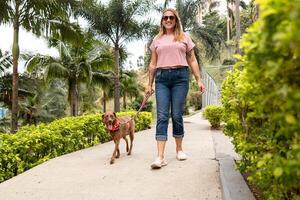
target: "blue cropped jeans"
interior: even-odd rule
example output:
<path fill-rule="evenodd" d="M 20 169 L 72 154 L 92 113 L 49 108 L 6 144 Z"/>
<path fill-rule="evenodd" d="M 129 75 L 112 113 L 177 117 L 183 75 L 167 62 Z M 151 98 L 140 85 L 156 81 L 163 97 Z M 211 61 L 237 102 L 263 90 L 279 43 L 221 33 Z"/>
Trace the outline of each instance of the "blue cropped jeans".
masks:
<path fill-rule="evenodd" d="M 167 129 L 168 131 L 169 114 L 171 108 L 171 114 L 173 129 L 173 137 L 178 138 L 183 138 L 184 136 L 183 116 L 184 106 L 189 87 L 189 71 L 188 67 L 180 67 L 182 68 L 170 69 L 157 69 L 155 77 L 155 88 L 156 94 L 157 114 L 156 137 L 156 140 L 161 141 L 166 141 L 168 138 Z"/>

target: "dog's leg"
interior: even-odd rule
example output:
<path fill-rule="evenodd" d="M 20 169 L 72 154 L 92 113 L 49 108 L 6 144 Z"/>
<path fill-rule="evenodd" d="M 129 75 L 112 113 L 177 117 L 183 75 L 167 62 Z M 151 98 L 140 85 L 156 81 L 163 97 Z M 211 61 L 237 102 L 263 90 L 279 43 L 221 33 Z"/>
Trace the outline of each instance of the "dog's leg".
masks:
<path fill-rule="evenodd" d="M 131 122 L 131 126 L 129 127 L 131 127 L 129 131 L 130 143 L 130 149 L 128 153 L 128 155 L 131 155 L 133 144 L 134 137 L 135 127 L 135 123 L 133 119 Z"/>
<path fill-rule="evenodd" d="M 131 130 L 129 135 L 130 139 L 130 149 L 128 153 L 128 155 L 131 155 L 133 144 L 134 136 L 134 132 L 132 131 Z"/>
<path fill-rule="evenodd" d="M 128 138 L 127 140 L 126 136 L 127 135 L 123 136 L 123 138 L 126 142 L 126 152 L 130 152 L 129 151 Z"/>
<path fill-rule="evenodd" d="M 111 159 L 110 164 L 113 164 L 116 157 L 116 154 L 118 150 L 119 146 L 119 142 L 120 140 L 119 139 L 115 139 L 114 142 L 115 142 L 115 146 Z"/>
<path fill-rule="evenodd" d="M 119 158 L 120 156 L 120 151 L 118 147 L 117 152 L 116 158 Z"/>

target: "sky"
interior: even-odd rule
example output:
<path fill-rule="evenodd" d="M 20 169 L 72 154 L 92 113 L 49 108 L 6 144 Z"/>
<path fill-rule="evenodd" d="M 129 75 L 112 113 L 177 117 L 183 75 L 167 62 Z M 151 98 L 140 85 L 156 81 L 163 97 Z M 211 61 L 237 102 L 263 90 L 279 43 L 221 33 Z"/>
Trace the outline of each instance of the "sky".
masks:
<path fill-rule="evenodd" d="M 20 49 L 21 53 L 24 52 L 38 53 L 46 55 L 58 56 L 58 51 L 54 48 L 49 48 L 46 40 L 42 38 L 43 37 L 38 38 L 34 35 L 21 28 L 19 36 L 19 41 Z M 3 51 L 11 51 L 13 38 L 13 31 L 12 26 L 6 25 L 0 25 L 0 49 Z M 134 67 L 139 56 L 144 56 L 144 47 L 147 41 L 140 40 L 136 41 L 130 43 L 126 45 L 127 49 L 130 54 L 127 64 L 130 60 L 133 64 Z M 154 13 L 150 15 L 155 21 L 155 22 L 159 23 L 160 16 Z M 24 71 L 24 63 L 21 62 L 19 65 L 19 71 L 22 72 Z M 225 2 L 221 0 L 220 10 L 224 10 Z M 162 3 L 164 0 L 158 0 L 157 3 Z M 174 4 L 171 4 L 170 7 L 174 7 Z"/>

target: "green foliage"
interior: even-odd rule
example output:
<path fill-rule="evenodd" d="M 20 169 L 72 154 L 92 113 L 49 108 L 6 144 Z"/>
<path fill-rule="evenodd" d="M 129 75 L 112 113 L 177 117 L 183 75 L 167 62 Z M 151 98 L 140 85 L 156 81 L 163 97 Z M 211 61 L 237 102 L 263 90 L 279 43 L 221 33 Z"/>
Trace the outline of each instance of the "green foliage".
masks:
<path fill-rule="evenodd" d="M 89 22 L 91 30 L 94 30 L 95 34 L 99 35 L 107 41 L 108 41 L 113 45 L 114 49 L 114 57 L 115 61 L 114 72 L 115 72 L 114 81 L 115 88 L 114 92 L 115 112 L 120 110 L 119 102 L 120 98 L 120 88 L 119 71 L 121 68 L 122 61 L 124 61 L 126 57 L 124 51 L 121 50 L 125 43 L 129 42 L 135 39 L 139 39 L 148 34 L 148 30 L 151 26 L 151 20 L 137 20 L 137 17 L 142 16 L 146 16 L 151 2 L 147 0 L 132 1 L 110 0 L 106 5 L 101 2 L 92 0 L 90 1 L 83 1 L 80 10 L 79 8 L 75 15 L 81 16 Z"/>
<path fill-rule="evenodd" d="M 202 96 L 200 91 L 199 93 L 199 88 L 197 83 L 195 79 L 191 78 L 190 81 L 190 86 L 188 94 L 187 101 L 185 108 L 185 110 L 188 110 L 188 107 L 191 106 L 195 109 L 193 110 L 200 110 L 202 107 Z"/>
<path fill-rule="evenodd" d="M 264 193 L 264 199 L 300 199 L 300 193 L 300 122 L 300 53 L 300 29 L 300 1 L 272 0 L 260 0 L 260 19 L 253 26 L 248 29 L 248 33 L 244 38 L 242 44 L 245 54 L 236 65 L 235 69 L 230 73 L 223 85 L 222 92 L 222 103 L 225 108 L 225 133 L 233 137 L 236 150 L 243 158 L 239 164 L 239 168 L 244 172 L 252 174 L 249 179 L 259 186 Z M 238 70 L 237 66 L 243 66 L 242 70 Z"/>
<path fill-rule="evenodd" d="M 212 128 L 216 128 L 216 129 L 220 128 L 220 125 L 223 118 L 224 110 L 223 106 L 211 105 L 209 105 L 205 107 L 203 114 L 205 118 L 209 121 L 212 127 Z"/>
<path fill-rule="evenodd" d="M 41 124 L 37 126 L 24 126 L 15 134 L 0 134 L 0 182 L 4 181 L 52 158 L 101 143 L 111 140 L 111 136 L 106 131 L 101 119 L 101 114 L 96 114 L 92 115 L 89 115 L 77 117 L 68 117 L 54 121 L 49 124 Z M 143 112 L 136 117 L 136 132 L 150 127 L 151 120 L 151 113 Z M 118 113 L 117 116 L 126 115 L 134 116 L 135 112 L 129 112 L 125 113 Z"/>
<path fill-rule="evenodd" d="M 222 63 L 222 65 L 234 65 L 236 61 L 233 59 L 224 59 Z"/>
<path fill-rule="evenodd" d="M 140 97 L 136 98 L 133 102 L 132 101 L 129 105 L 130 108 L 137 111 L 140 109 L 141 104 L 143 100 L 143 97 Z M 142 111 L 144 111 L 151 112 L 153 108 L 153 102 L 151 101 L 147 101 L 145 105 L 142 109 Z"/>
<path fill-rule="evenodd" d="M 135 132 L 147 129 L 149 129 L 152 121 L 152 116 L 150 112 L 140 112 L 135 119 Z M 136 113 L 137 112 L 128 111 L 130 112 L 123 112 L 117 113 L 117 116 L 129 116 L 134 117 Z"/>
<path fill-rule="evenodd" d="M 200 92 L 191 92 L 190 94 L 189 92 L 188 101 L 189 105 L 193 107 L 194 107 L 195 110 L 200 110 L 202 107 L 202 96 Z"/>

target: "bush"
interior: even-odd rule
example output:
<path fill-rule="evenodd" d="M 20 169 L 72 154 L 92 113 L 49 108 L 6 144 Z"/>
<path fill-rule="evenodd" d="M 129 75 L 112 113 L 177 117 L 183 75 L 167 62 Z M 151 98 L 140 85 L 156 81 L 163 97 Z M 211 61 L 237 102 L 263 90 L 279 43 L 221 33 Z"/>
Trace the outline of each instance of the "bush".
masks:
<path fill-rule="evenodd" d="M 221 127 L 220 126 L 222 119 L 224 111 L 224 108 L 221 106 L 213 105 L 209 105 L 207 106 L 206 106 L 203 112 L 204 117 L 209 121 L 212 127 L 213 128 L 217 129 Z"/>
<path fill-rule="evenodd" d="M 102 122 L 102 118 L 100 114 L 95 114 L 93 115 L 89 115 L 77 117 L 69 117 L 57 120 L 49 124 L 41 124 L 37 126 L 27 126 L 23 127 L 15 134 L 0 134 L 0 183 L 31 168 L 52 158 L 101 143 L 111 140 L 111 136 L 107 132 Z M 143 112 L 136 117 L 136 131 L 140 131 L 149 127 L 151 122 L 151 113 Z M 117 115 L 129 115 L 133 116 L 135 112 L 129 112 L 125 113 L 117 113 Z"/>
<path fill-rule="evenodd" d="M 188 101 L 190 106 L 194 107 L 195 110 L 200 110 L 202 107 L 202 96 L 200 92 L 193 92 L 189 94 Z"/>
<path fill-rule="evenodd" d="M 140 112 L 136 118 L 135 119 L 135 132 L 147 129 L 149 129 L 152 121 L 152 114 L 149 112 Z M 134 117 L 136 113 L 137 112 L 121 112 L 116 114 L 118 115 L 116 116 L 129 116 Z"/>
<path fill-rule="evenodd" d="M 236 62 L 234 59 L 224 59 L 222 65 L 234 65 Z"/>
<path fill-rule="evenodd" d="M 264 1 L 260 0 L 260 19 L 249 29 L 242 42 L 245 55 L 239 58 L 240 62 L 236 64 L 235 69 L 229 74 L 222 87 L 222 103 L 225 109 L 225 133 L 232 137 L 237 153 L 243 156 L 238 166 L 241 171 L 251 174 L 249 180 L 257 185 L 264 193 L 264 199 L 287 199 L 300 199 L 300 94 L 300 28 L 300 1 L 272 0 Z M 237 68 L 243 66 L 242 71 Z"/>
<path fill-rule="evenodd" d="M 129 108 L 131 108 L 133 110 L 138 111 L 140 108 L 141 104 L 143 100 L 143 97 L 139 97 L 137 98 L 132 102 L 129 104 Z M 153 107 L 153 102 L 148 100 L 145 105 L 142 109 L 141 111 L 144 111 L 151 112 Z"/>

